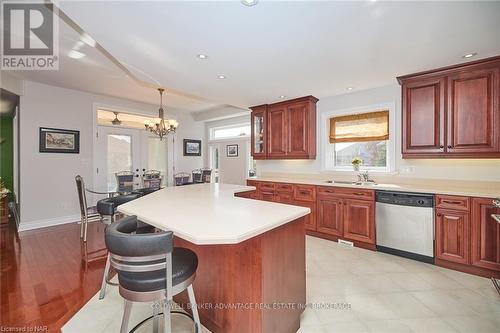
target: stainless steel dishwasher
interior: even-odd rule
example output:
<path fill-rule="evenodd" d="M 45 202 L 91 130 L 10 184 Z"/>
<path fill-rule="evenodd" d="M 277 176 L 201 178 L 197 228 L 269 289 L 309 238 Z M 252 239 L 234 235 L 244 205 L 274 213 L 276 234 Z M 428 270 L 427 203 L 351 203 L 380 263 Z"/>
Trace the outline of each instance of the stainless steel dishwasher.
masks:
<path fill-rule="evenodd" d="M 378 251 L 384 252 L 434 264 L 434 202 L 432 194 L 413 193 L 389 191 L 376 191 L 376 243 Z"/>

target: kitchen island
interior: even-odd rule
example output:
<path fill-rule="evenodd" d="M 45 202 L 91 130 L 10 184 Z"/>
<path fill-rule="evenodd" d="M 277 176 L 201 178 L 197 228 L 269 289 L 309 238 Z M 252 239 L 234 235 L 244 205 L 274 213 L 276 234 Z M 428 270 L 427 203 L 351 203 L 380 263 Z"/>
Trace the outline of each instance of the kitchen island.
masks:
<path fill-rule="evenodd" d="M 213 332 L 296 332 L 300 326 L 300 316 L 305 306 L 305 234 L 304 217 L 311 212 L 309 208 L 238 198 L 233 194 L 256 189 L 250 186 L 222 184 L 201 184 L 189 186 L 166 188 L 120 206 L 119 211 L 128 215 L 136 215 L 139 219 L 160 229 L 174 231 L 175 245 L 191 249 L 198 254 L 199 262 L 194 288 L 202 324 Z M 174 299 L 181 304 L 187 303 L 187 295 L 180 294 Z"/>

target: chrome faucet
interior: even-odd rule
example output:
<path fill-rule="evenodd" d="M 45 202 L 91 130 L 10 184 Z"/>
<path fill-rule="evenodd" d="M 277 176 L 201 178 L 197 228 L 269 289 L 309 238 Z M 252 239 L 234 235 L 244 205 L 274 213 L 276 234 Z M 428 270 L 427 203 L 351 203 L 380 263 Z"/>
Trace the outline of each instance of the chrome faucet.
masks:
<path fill-rule="evenodd" d="M 358 176 L 358 182 L 356 182 L 362 184 L 365 183 L 375 183 L 375 181 L 371 179 L 370 178 L 369 173 L 368 171 L 365 171 L 358 173 L 357 178 Z"/>

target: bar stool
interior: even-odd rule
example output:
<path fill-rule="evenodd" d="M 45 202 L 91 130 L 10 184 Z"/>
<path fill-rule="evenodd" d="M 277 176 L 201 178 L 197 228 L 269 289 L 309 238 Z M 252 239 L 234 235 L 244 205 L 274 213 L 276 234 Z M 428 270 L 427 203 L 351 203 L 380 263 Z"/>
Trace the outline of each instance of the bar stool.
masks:
<path fill-rule="evenodd" d="M 192 312 L 192 317 L 195 324 L 195 332 L 201 332 L 201 325 L 192 284 L 195 278 L 198 262 L 197 254 L 187 248 L 173 248 L 173 234 L 170 230 L 149 234 L 136 234 L 138 221 L 136 216 L 129 216 L 111 225 L 106 229 L 105 236 L 106 245 L 111 255 L 111 264 L 118 274 L 119 286 L 119 293 L 125 300 L 125 304 L 120 333 L 127 333 L 132 304 L 132 302 L 154 302 L 153 311 L 153 332 L 159 332 L 159 307 L 163 308 L 164 333 L 171 333 L 171 318 L 170 310 L 174 296 L 187 289 Z"/>
<path fill-rule="evenodd" d="M 125 203 L 141 197 L 141 193 L 131 193 L 131 194 L 113 197 L 100 200 L 97 203 L 97 210 L 101 217 L 101 221 L 108 226 L 114 222 L 116 211 L 118 206 Z M 109 276 L 110 266 L 110 256 L 108 252 L 100 290 L 99 299 L 103 299 L 105 297 L 106 289 L 106 285 L 117 285 L 117 284 L 110 282 Z M 145 223 L 141 223 L 140 232 L 143 233 L 154 232 L 155 228 Z"/>

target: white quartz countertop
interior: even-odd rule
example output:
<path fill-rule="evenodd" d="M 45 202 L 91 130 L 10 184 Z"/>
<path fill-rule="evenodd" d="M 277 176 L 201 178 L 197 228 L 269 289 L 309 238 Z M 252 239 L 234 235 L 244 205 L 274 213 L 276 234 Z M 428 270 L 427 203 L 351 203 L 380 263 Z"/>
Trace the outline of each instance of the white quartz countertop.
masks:
<path fill-rule="evenodd" d="M 129 215 L 136 215 L 138 219 L 163 230 L 173 230 L 174 235 L 197 245 L 220 244 L 236 244 L 297 219 L 310 213 L 310 209 L 302 207 L 235 197 L 235 193 L 248 191 L 256 189 L 251 186 L 209 183 L 165 188 L 148 195 L 119 206 L 117 211 Z"/>
<path fill-rule="evenodd" d="M 248 178 L 249 180 L 303 184 L 323 186 L 329 186 L 381 190 L 425 193 L 451 195 L 492 198 L 500 198 L 500 184 L 493 182 L 487 185 L 483 184 L 479 185 L 471 181 L 457 182 L 434 180 L 430 181 L 428 180 L 420 182 L 416 181 L 412 183 L 399 183 L 396 181 L 385 181 L 371 185 L 359 185 L 340 183 L 328 183 L 326 179 L 290 177 L 261 176 L 263 177 L 254 177 Z"/>

